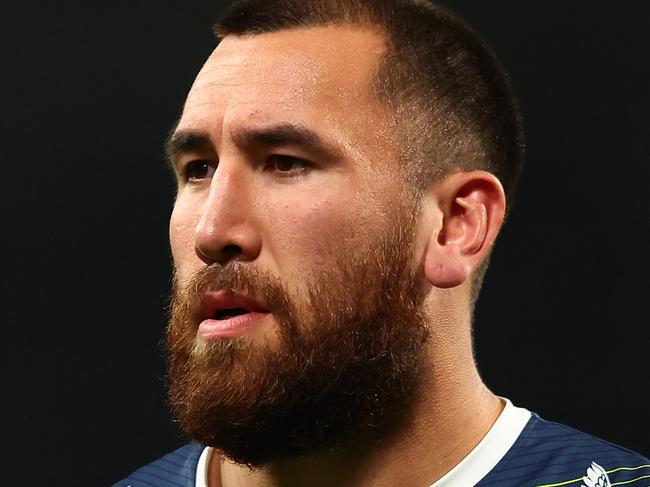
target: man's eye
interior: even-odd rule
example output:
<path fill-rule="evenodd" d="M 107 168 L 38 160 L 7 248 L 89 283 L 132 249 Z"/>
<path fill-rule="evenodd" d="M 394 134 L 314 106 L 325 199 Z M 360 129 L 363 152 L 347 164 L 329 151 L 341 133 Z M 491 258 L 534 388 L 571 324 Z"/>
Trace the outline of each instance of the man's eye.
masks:
<path fill-rule="evenodd" d="M 296 157 L 281 155 L 272 155 L 267 160 L 266 168 L 270 170 L 282 173 L 295 173 L 304 171 L 308 166 L 307 161 Z"/>
<path fill-rule="evenodd" d="M 188 163 L 185 167 L 184 172 L 184 176 L 185 180 L 191 182 L 195 182 L 206 179 L 211 179 L 215 171 L 215 167 L 211 162 L 203 160 L 198 160 Z"/>

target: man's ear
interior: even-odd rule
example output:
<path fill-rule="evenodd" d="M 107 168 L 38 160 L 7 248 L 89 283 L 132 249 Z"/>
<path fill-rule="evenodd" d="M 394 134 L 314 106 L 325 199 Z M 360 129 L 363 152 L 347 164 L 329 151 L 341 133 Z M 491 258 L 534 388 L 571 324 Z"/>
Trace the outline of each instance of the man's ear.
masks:
<path fill-rule="evenodd" d="M 455 287 L 465 282 L 471 274 L 489 254 L 504 219 L 506 204 L 504 190 L 498 179 L 490 173 L 483 171 L 472 171 L 455 173 L 438 182 L 432 189 L 431 197 L 438 208 L 443 221 L 437 223 L 428 243 L 424 258 L 424 273 L 428 281 L 434 286 L 441 288 Z"/>

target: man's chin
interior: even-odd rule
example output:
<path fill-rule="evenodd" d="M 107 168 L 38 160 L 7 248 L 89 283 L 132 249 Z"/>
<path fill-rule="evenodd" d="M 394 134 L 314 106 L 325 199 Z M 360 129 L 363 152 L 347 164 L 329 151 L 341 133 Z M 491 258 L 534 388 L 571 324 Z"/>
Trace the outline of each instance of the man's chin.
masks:
<path fill-rule="evenodd" d="M 302 358 L 295 360 L 294 356 L 265 349 L 235 349 L 234 345 L 218 348 L 217 353 L 223 355 L 216 365 L 214 351 L 208 343 L 203 357 L 194 361 L 188 376 L 180 376 L 172 388 L 172 402 L 185 432 L 193 439 L 215 448 L 233 462 L 251 467 L 259 467 L 274 462 L 353 445 L 371 433 L 386 438 L 399 425 L 411 403 L 411 394 L 416 388 L 418 355 L 416 346 L 409 354 L 384 355 L 374 363 L 361 366 L 341 357 L 340 363 L 348 363 L 340 368 L 326 366 L 320 357 L 320 363 L 310 365 Z"/>

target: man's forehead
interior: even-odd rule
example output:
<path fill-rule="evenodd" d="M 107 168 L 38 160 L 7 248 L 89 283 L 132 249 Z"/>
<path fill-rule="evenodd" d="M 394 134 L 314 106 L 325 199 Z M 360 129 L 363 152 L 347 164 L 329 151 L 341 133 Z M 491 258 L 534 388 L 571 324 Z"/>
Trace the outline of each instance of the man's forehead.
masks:
<path fill-rule="evenodd" d="M 307 73 L 314 76 L 332 75 L 344 69 L 349 78 L 364 77 L 374 67 L 379 56 L 384 50 L 384 36 L 369 27 L 349 25 L 326 26 L 286 29 L 267 33 L 238 36 L 227 36 L 212 53 L 208 62 L 218 65 L 251 69 L 262 66 L 269 70 L 275 68 L 281 71 L 292 70 L 296 73 Z"/>
<path fill-rule="evenodd" d="M 268 33 L 238 36 L 227 36 L 213 52 L 198 75 L 187 99 L 186 106 L 213 102 L 217 99 L 224 101 L 230 100 L 263 102 L 265 97 L 270 104 L 288 104 L 305 102 L 319 97 L 338 98 L 344 104 L 347 97 L 369 95 L 369 84 L 384 48 L 384 36 L 368 28 L 356 26 L 327 26 L 290 29 Z"/>

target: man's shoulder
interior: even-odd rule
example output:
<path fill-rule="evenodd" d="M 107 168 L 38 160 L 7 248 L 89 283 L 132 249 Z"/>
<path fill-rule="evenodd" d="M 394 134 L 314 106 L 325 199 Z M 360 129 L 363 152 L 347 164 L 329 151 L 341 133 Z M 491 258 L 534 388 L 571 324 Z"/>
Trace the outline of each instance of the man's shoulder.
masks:
<path fill-rule="evenodd" d="M 650 484 L 650 460 L 635 452 L 562 424 L 545 420 L 533 413 L 532 417 L 513 446 L 494 469 L 476 485 L 483 487 L 492 485 L 526 487 L 540 487 L 565 486 L 570 487 L 593 486 L 604 487 L 612 485 L 646 486 Z"/>
<path fill-rule="evenodd" d="M 196 482 L 196 472 L 199 459 L 204 448 L 203 445 L 196 443 L 190 443 L 142 467 L 131 474 L 126 478 L 114 484 L 113 487 L 194 487 Z"/>

